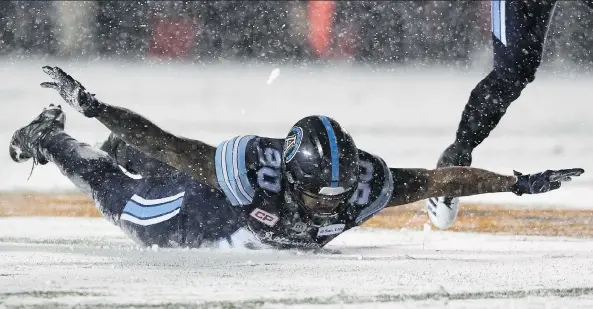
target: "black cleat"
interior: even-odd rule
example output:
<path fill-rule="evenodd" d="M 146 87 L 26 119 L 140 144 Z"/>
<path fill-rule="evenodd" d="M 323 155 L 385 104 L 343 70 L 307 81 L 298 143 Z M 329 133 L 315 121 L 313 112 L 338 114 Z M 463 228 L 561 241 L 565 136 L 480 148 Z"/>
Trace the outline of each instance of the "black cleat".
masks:
<path fill-rule="evenodd" d="M 24 162 L 33 157 L 34 162 L 43 165 L 49 162 L 43 155 L 39 148 L 40 143 L 49 133 L 54 131 L 63 130 L 65 126 L 65 115 L 60 106 L 55 106 L 51 103 L 48 108 L 44 108 L 40 115 L 33 120 L 30 124 L 21 128 L 14 133 L 10 143 L 9 153 L 12 160 L 18 163 Z"/>
<path fill-rule="evenodd" d="M 472 161 L 472 149 L 463 147 L 459 144 L 453 143 L 443 152 L 437 164 L 438 168 L 444 167 L 457 166 L 470 166 Z"/>

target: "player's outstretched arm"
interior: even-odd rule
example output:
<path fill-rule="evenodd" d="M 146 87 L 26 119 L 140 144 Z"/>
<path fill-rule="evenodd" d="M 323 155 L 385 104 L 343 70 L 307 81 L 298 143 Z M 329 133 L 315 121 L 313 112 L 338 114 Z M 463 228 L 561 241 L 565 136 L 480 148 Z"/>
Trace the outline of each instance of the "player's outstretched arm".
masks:
<path fill-rule="evenodd" d="M 584 173 L 583 169 L 548 170 L 540 173 L 525 175 L 515 172 L 515 175 L 503 175 L 482 169 L 470 167 L 449 167 L 431 170 L 423 169 L 390 169 L 394 179 L 394 191 L 389 206 L 395 206 L 413 202 L 431 197 L 444 196 L 457 197 L 500 192 L 511 192 L 518 195 L 543 193 L 560 188 L 562 182 L 570 181 L 572 177 L 576 177 Z"/>
<path fill-rule="evenodd" d="M 163 130 L 144 117 L 130 110 L 110 105 L 99 101 L 91 94 L 77 81 L 58 67 L 46 67 L 42 69 L 55 81 L 42 83 L 42 87 L 56 89 L 65 101 L 75 109 L 90 118 L 95 118 L 105 125 L 112 133 L 130 145 L 149 155 L 178 169 L 215 188 L 220 188 L 216 179 L 215 163 L 214 161 L 216 148 L 200 141 L 177 136 Z"/>
<path fill-rule="evenodd" d="M 147 154 L 180 170 L 213 187 L 218 188 L 214 161 L 216 148 L 203 142 L 178 136 L 163 130 L 142 116 L 124 108 L 103 104 L 95 117 L 115 134 L 127 143 Z"/>

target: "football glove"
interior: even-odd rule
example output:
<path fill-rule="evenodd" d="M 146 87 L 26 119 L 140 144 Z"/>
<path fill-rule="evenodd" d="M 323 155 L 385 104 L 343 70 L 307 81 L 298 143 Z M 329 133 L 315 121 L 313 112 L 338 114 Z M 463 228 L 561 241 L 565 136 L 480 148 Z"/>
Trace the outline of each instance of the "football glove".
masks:
<path fill-rule="evenodd" d="M 43 66 L 43 71 L 51 77 L 54 81 L 52 82 L 45 82 L 41 83 L 41 87 L 46 88 L 51 88 L 57 90 L 66 103 L 85 116 L 91 118 L 97 116 L 101 105 L 99 101 L 95 99 L 94 95 L 90 93 L 77 81 L 58 67 Z"/>
<path fill-rule="evenodd" d="M 516 171 L 513 171 L 518 180 L 512 187 L 512 192 L 519 196 L 523 194 L 538 194 L 554 190 L 560 188 L 562 183 L 565 182 L 571 181 L 573 177 L 577 177 L 584 173 L 584 169 L 578 168 L 572 168 L 574 169 L 551 170 L 534 174 L 524 175 Z"/>

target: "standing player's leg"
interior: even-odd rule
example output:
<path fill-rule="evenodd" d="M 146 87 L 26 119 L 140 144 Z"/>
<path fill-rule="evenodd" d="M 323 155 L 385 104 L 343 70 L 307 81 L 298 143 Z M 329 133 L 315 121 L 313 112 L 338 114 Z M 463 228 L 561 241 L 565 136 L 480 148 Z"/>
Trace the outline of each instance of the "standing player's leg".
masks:
<path fill-rule="evenodd" d="M 50 106 L 29 124 L 15 132 L 10 143 L 10 156 L 16 162 L 23 162 L 32 158 L 36 163 L 43 164 L 50 162 L 55 163 L 64 175 L 70 179 L 78 188 L 92 197 L 96 205 L 104 216 L 113 223 L 118 223 L 120 215 L 127 202 L 132 195 L 137 181 L 124 175 L 113 159 L 103 151 L 94 148 L 71 137 L 64 130 L 65 116 L 60 107 Z"/>
<path fill-rule="evenodd" d="M 536 71 L 540 64 L 543 51 L 545 38 L 550 20 L 555 6 L 555 1 L 538 0 L 518 1 L 499 1 L 492 1 L 492 32 L 494 59 L 494 68 L 473 90 L 462 114 L 454 143 L 449 146 L 438 162 L 438 166 L 446 166 L 471 165 L 471 152 L 487 138 L 490 133 L 496 126 L 505 113 L 510 104 L 518 98 L 525 87 L 534 80 Z"/>
<path fill-rule="evenodd" d="M 455 140 L 442 154 L 437 164 L 438 167 L 455 166 L 467 166 L 471 165 L 473 150 L 486 139 L 502 118 L 510 104 L 518 98 L 525 87 L 534 80 L 536 71 L 540 64 L 546 35 L 549 23 L 552 16 L 556 1 L 541 0 L 506 1 L 498 0 L 491 1 L 493 50 L 494 56 L 494 69 L 473 89 L 463 112 L 457 131 Z M 438 207 L 446 207 L 453 212 L 442 226 L 447 227 L 454 222 L 458 204 L 458 199 L 446 198 L 437 198 L 427 201 L 427 209 L 434 223 Z"/>

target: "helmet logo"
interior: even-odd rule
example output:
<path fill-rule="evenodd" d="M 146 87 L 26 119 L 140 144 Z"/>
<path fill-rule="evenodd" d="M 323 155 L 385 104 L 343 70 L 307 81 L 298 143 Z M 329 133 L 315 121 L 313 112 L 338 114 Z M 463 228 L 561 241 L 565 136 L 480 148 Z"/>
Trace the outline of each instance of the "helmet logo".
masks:
<path fill-rule="evenodd" d="M 293 127 L 288 135 L 285 139 L 284 148 L 283 154 L 285 162 L 286 163 L 290 162 L 295 156 L 301 144 L 303 136 L 303 131 L 301 127 Z"/>

